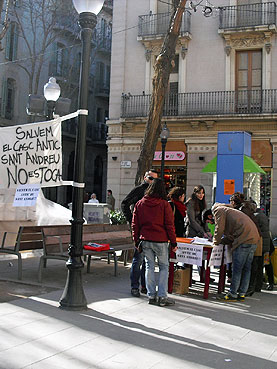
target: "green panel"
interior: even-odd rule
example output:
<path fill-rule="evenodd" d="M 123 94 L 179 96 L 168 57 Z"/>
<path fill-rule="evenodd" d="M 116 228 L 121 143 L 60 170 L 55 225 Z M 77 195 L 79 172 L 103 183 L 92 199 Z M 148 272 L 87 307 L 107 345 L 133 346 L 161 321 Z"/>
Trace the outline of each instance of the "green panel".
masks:
<path fill-rule="evenodd" d="M 244 158 L 244 172 L 247 173 L 260 173 L 265 174 L 265 171 L 250 157 L 245 155 Z"/>
<path fill-rule="evenodd" d="M 247 173 L 260 173 L 265 174 L 264 170 L 255 162 L 252 158 L 245 155 L 244 158 L 244 172 Z M 214 157 L 202 170 L 201 172 L 204 173 L 208 173 L 217 172 L 217 157 Z"/>
<path fill-rule="evenodd" d="M 206 173 L 213 172 L 217 172 L 217 156 L 215 157 L 203 168 L 201 172 Z"/>

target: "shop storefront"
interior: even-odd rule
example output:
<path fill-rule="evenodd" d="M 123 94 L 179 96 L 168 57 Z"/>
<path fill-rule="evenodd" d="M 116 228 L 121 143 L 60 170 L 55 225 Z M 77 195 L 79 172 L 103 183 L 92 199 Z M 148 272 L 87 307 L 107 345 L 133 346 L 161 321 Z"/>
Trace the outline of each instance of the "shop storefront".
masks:
<path fill-rule="evenodd" d="M 182 187 L 186 190 L 187 168 L 187 159 L 186 146 L 183 142 L 179 141 L 168 141 L 166 147 L 165 155 L 164 174 L 164 178 L 167 190 L 173 187 L 177 186 Z M 162 155 L 161 142 L 158 142 L 155 153 L 153 161 L 153 167 L 160 173 L 161 165 L 161 157 Z"/>

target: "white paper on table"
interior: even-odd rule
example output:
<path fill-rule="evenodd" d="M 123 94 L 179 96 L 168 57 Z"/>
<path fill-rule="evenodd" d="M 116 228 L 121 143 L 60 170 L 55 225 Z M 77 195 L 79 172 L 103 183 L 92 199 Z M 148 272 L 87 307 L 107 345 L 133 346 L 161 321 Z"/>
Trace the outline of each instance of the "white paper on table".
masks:
<path fill-rule="evenodd" d="M 213 245 L 212 241 L 207 240 L 209 239 L 204 238 L 194 237 L 194 239 L 192 243 L 192 244 L 196 244 L 205 245 L 211 246 Z"/>

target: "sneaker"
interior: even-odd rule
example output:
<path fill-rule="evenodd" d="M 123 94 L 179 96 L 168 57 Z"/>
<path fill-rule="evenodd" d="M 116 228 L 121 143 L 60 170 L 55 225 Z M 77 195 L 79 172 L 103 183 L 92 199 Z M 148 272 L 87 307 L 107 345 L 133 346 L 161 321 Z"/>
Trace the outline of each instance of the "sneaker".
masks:
<path fill-rule="evenodd" d="M 147 290 L 146 287 L 142 287 L 140 292 L 143 294 L 147 294 Z"/>
<path fill-rule="evenodd" d="M 157 305 L 157 302 L 156 297 L 150 297 L 148 301 L 148 304 L 153 305 Z"/>
<path fill-rule="evenodd" d="M 222 301 L 230 302 L 234 302 L 238 301 L 238 298 L 237 297 L 233 297 L 231 294 L 227 293 L 226 295 L 221 296 L 220 295 L 218 299 Z"/>
<path fill-rule="evenodd" d="M 159 306 L 163 307 L 166 306 L 170 306 L 175 305 L 175 301 L 166 297 L 160 297 L 159 300 Z"/>
<path fill-rule="evenodd" d="M 237 299 L 239 301 L 244 302 L 245 300 L 245 296 L 247 295 L 241 294 L 240 294 Z"/>
<path fill-rule="evenodd" d="M 274 289 L 274 285 L 273 284 L 269 284 L 266 288 L 266 290 L 271 291 L 275 290 Z"/>
<path fill-rule="evenodd" d="M 131 290 L 131 294 L 135 297 L 140 297 L 140 293 L 138 288 L 132 288 Z"/>

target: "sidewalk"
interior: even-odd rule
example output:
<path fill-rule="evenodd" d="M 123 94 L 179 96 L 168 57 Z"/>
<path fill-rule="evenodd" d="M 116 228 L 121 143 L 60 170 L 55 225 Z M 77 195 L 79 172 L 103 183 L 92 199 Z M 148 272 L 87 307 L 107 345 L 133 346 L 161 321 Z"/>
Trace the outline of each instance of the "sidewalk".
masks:
<path fill-rule="evenodd" d="M 147 298 L 143 294 L 140 299 L 130 296 L 129 269 L 119 264 L 119 277 L 113 277 L 113 266 L 98 262 L 92 263 L 92 271 L 90 275 L 84 274 L 84 288 L 88 303 L 88 310 L 81 312 L 64 311 L 58 308 L 66 277 L 66 271 L 60 261 L 53 262 L 44 272 L 42 285 L 36 284 L 38 259 L 31 258 L 24 261 L 23 278 L 28 282 L 25 286 L 37 288 L 33 296 L 23 294 L 20 299 L 13 295 L 14 300 L 0 304 L 0 332 L 1 336 L 0 355 L 0 368 L 7 369 L 19 368 L 38 369 L 89 369 L 149 369 L 188 368 L 277 369 L 277 339 L 276 335 L 277 323 L 277 291 L 258 293 L 240 303 L 226 303 L 217 301 L 214 294 L 209 300 L 205 300 L 196 293 L 185 296 L 174 296 L 177 305 L 169 308 L 163 308 L 147 304 Z M 15 280 L 16 268 L 8 265 L 8 261 L 3 259 L 0 263 L 0 280 Z"/>

